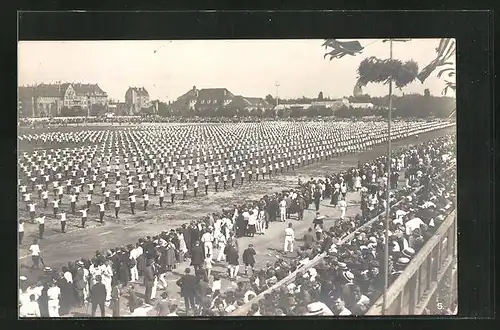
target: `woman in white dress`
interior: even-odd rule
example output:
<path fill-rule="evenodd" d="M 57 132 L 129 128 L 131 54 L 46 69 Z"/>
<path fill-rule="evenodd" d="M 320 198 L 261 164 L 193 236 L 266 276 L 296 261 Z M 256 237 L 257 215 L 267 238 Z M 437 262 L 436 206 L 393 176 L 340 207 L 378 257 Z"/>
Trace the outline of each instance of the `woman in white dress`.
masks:
<path fill-rule="evenodd" d="M 56 282 L 53 282 L 51 287 L 47 290 L 48 302 L 48 307 L 49 317 L 60 317 L 59 314 L 59 300 L 61 293 L 61 289 L 57 286 Z"/>

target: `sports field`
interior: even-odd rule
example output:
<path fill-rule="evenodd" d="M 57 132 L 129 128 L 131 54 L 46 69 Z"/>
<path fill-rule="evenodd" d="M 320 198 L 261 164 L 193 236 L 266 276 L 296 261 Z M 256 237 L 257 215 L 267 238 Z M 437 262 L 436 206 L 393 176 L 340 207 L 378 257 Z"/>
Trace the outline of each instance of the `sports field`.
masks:
<path fill-rule="evenodd" d="M 95 218 L 89 215 L 89 221 L 86 228 L 79 228 L 79 217 L 68 217 L 67 231 L 64 235 L 60 230 L 59 222 L 51 213 L 51 207 L 46 211 L 47 215 L 45 235 L 40 244 L 43 254 L 45 264 L 54 268 L 64 266 L 70 261 L 83 257 L 90 257 L 98 250 L 108 249 L 136 242 L 139 237 L 152 236 L 204 216 L 212 212 L 218 212 L 235 204 L 259 199 L 264 195 L 290 188 L 295 186 L 300 177 L 303 181 L 330 173 L 334 173 L 357 165 L 358 161 L 365 162 L 387 153 L 387 146 L 383 143 L 363 152 L 338 157 L 316 164 L 300 168 L 294 171 L 246 184 L 224 191 L 220 190 L 216 194 L 212 187 L 206 196 L 203 191 L 198 197 L 191 196 L 186 200 L 178 199 L 174 205 L 168 203 L 160 209 L 157 197 L 151 195 L 148 210 L 131 214 L 126 203 L 124 203 L 118 220 L 114 219 L 112 211 L 107 212 L 103 226 Z M 245 247 L 250 243 L 254 244 L 257 254 L 257 268 L 264 266 L 267 261 L 274 260 L 278 250 L 282 250 L 284 223 L 271 223 L 266 235 L 239 239 L 240 246 Z M 26 268 L 31 265 L 31 259 L 27 256 L 27 247 L 38 234 L 37 225 L 25 223 L 25 243 L 19 250 L 21 274 L 35 279 L 39 274 Z M 418 138 L 412 137 L 393 142 L 393 149 L 405 147 L 450 133 L 455 128 L 448 128 L 422 134 Z M 296 236 L 300 237 L 308 230 L 315 212 L 311 209 L 306 212 L 303 222 L 293 221 Z M 183 264 L 172 274 L 167 277 L 169 285 L 168 291 L 171 298 L 180 302 L 179 289 L 175 284 L 177 277 L 176 272 L 181 272 L 188 264 Z M 62 128 L 51 128 L 39 131 L 20 131 L 20 134 L 85 131 L 90 128 L 80 127 L 66 127 Z M 351 192 L 348 196 L 348 216 L 354 216 L 359 210 L 359 196 Z M 340 212 L 332 208 L 326 200 L 322 205 L 320 211 L 332 220 L 326 221 L 325 226 L 330 227 L 329 221 L 334 221 Z M 39 146 L 43 148 L 69 148 L 74 147 L 65 143 L 60 146 L 51 144 Z M 92 130 L 124 129 L 122 127 L 91 127 Z M 223 280 L 223 290 L 235 285 L 229 281 Z M 74 310 L 74 316 L 85 315 L 84 310 Z M 26 216 L 22 204 L 19 204 L 20 217 Z M 217 266 L 214 272 L 223 272 L 224 268 Z M 144 292 L 142 286 L 137 286 L 139 293 Z M 63 207 L 67 207 L 68 202 L 63 200 Z M 123 305 L 123 313 L 127 314 Z"/>

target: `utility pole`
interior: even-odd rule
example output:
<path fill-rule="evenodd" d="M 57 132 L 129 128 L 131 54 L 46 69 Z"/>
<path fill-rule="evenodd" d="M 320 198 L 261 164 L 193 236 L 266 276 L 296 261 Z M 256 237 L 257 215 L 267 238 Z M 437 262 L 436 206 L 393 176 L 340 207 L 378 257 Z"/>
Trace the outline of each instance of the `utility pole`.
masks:
<path fill-rule="evenodd" d="M 279 101 L 279 86 L 280 86 L 279 82 L 277 82 L 275 83 L 276 89 L 276 106 L 275 117 L 277 117 Z"/>
<path fill-rule="evenodd" d="M 385 315 L 387 311 L 387 295 L 389 276 L 389 245 L 388 241 L 389 237 L 390 209 L 390 201 L 389 203 L 391 188 L 391 177 L 392 153 L 391 138 L 392 140 L 391 132 L 392 110 L 392 77 L 389 80 L 389 98 L 388 121 L 388 139 L 387 162 L 387 180 L 386 211 L 385 224 L 384 247 L 384 285 L 383 296 L 382 315 Z M 393 42 L 405 42 L 410 40 L 408 39 L 387 39 L 382 41 L 385 42 L 389 41 L 389 49 L 390 59 L 393 60 Z"/>

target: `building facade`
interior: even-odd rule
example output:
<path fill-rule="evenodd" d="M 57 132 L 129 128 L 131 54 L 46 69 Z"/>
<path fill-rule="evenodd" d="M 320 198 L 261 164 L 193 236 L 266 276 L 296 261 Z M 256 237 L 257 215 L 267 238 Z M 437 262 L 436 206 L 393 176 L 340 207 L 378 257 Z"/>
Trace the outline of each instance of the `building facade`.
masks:
<path fill-rule="evenodd" d="M 246 97 L 239 95 L 235 95 L 226 88 L 217 88 L 197 89 L 195 85 L 193 88 L 179 97 L 170 106 L 174 113 L 178 111 L 186 110 L 199 112 L 212 111 L 216 111 L 224 107 L 234 107 L 240 109 L 245 109 L 249 111 L 254 111 L 258 109 L 266 110 L 272 108 L 272 106 L 262 98 Z"/>
<path fill-rule="evenodd" d="M 136 115 L 140 113 L 143 108 L 148 108 L 151 106 L 149 94 L 144 87 L 129 87 L 125 95 L 125 103 L 128 109 L 128 115 Z"/>
<path fill-rule="evenodd" d="M 30 86 L 22 86 L 18 88 L 18 97 L 19 115 L 26 117 L 43 117 L 56 116 L 60 115 L 63 108 L 71 109 L 70 111 L 77 109 L 84 110 L 88 110 L 94 105 L 98 104 L 105 108 L 107 104 L 107 94 L 96 84 L 89 84 L 58 83 L 54 84 L 41 84 Z"/>

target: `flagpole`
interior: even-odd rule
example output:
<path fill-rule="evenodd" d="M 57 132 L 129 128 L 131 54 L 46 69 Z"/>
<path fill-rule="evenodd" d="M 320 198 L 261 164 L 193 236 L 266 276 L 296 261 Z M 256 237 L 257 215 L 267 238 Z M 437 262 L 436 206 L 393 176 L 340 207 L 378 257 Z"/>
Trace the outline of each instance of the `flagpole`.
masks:
<path fill-rule="evenodd" d="M 389 235 L 390 200 L 391 174 L 391 158 L 392 152 L 391 147 L 391 131 L 392 109 L 392 77 L 389 81 L 389 98 L 388 121 L 388 140 L 387 163 L 387 185 L 386 208 L 385 226 L 384 255 L 384 283 L 383 298 L 382 315 L 385 315 L 387 310 L 387 294 L 389 274 L 389 241 L 388 243 Z M 394 58 L 393 57 L 393 39 L 389 39 L 390 51 L 390 59 Z"/>

